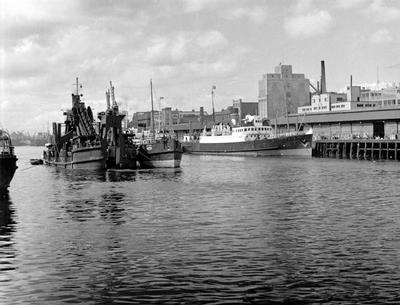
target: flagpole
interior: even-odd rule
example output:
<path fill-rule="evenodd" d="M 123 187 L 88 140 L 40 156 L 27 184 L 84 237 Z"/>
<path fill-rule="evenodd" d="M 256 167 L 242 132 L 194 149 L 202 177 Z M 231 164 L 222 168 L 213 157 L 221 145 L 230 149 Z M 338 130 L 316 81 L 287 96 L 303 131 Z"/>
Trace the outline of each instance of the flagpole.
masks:
<path fill-rule="evenodd" d="M 217 86 L 213 85 L 211 93 L 212 95 L 212 106 L 213 116 L 213 120 L 214 124 L 216 123 L 215 116 L 214 101 L 214 90 L 217 88 L 215 87 Z"/>

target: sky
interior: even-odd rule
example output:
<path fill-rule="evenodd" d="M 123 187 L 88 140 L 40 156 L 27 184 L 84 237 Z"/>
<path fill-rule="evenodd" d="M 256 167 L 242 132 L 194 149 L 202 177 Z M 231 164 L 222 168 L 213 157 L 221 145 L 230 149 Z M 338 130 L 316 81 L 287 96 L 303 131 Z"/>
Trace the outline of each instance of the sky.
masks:
<path fill-rule="evenodd" d="M 325 60 L 328 91 L 339 91 L 349 84 L 350 74 L 354 84 L 395 83 L 400 83 L 400 1 L 392 0 L 167 0 L 0 0 L 0 127 L 13 131 L 37 132 L 46 131 L 53 121 L 63 122 L 62 111 L 71 107 L 71 96 L 77 76 L 82 86 L 83 101 L 96 112 L 105 111 L 105 94 L 111 80 L 114 84 L 116 99 L 121 109 L 128 110 L 130 117 L 135 111 L 150 111 L 150 78 L 153 82 L 155 108 L 173 107 L 182 110 L 198 110 L 202 105 L 207 112 L 211 111 L 211 88 L 215 85 L 215 109 L 219 110 L 233 104 L 231 100 L 241 98 L 245 101 L 257 101 L 258 83 L 263 74 L 272 72 L 279 63 L 293 65 L 293 73 L 304 73 L 315 85 L 320 76 L 320 61 Z"/>

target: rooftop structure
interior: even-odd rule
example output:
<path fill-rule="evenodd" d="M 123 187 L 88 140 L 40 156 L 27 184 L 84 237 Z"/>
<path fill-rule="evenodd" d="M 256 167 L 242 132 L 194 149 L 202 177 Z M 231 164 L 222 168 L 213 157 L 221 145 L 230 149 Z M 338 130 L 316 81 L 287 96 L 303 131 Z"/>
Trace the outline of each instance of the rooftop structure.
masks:
<path fill-rule="evenodd" d="M 292 65 L 280 65 L 275 68 L 275 73 L 264 74 L 259 82 L 259 91 L 258 95 L 259 111 L 259 115 L 265 118 L 274 118 L 292 113 L 297 113 L 297 107 L 308 105 L 310 102 L 310 95 L 309 88 L 310 84 L 309 79 L 305 78 L 304 74 L 296 74 L 292 72 Z"/>
<path fill-rule="evenodd" d="M 317 94 L 314 94 L 311 99 L 311 105 L 300 107 L 298 107 L 298 113 L 310 113 L 332 111 L 346 111 L 358 109 L 396 108 L 400 108 L 400 87 L 395 87 L 385 88 L 378 90 L 366 89 L 359 86 L 352 86 L 347 88 L 347 93 L 337 93 L 333 92 Z"/>
<path fill-rule="evenodd" d="M 315 139 L 328 138 L 328 139 L 335 138 L 347 139 L 354 138 L 388 138 L 400 136 L 400 108 L 395 109 L 391 108 L 369 109 L 364 108 L 346 111 L 336 111 L 302 114 L 289 115 L 288 117 L 283 117 L 270 121 L 272 125 L 277 125 L 281 132 L 285 130 L 292 131 L 300 129 L 305 130 L 312 129 Z"/>

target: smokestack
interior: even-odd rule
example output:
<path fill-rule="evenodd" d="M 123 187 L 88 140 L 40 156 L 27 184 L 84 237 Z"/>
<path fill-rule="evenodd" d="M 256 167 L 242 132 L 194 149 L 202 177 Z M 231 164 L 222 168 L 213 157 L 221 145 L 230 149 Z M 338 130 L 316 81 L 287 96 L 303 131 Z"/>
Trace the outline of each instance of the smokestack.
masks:
<path fill-rule="evenodd" d="M 353 101 L 353 86 L 352 79 L 352 75 L 350 75 L 350 101 Z"/>
<path fill-rule="evenodd" d="M 321 82 L 317 81 L 317 93 L 320 94 L 321 93 L 320 88 L 320 83 Z"/>
<path fill-rule="evenodd" d="M 204 107 L 200 107 L 200 123 L 203 128 L 204 120 Z"/>
<path fill-rule="evenodd" d="M 323 60 L 321 62 L 321 93 L 326 93 L 326 85 L 325 68 L 325 64 Z"/>

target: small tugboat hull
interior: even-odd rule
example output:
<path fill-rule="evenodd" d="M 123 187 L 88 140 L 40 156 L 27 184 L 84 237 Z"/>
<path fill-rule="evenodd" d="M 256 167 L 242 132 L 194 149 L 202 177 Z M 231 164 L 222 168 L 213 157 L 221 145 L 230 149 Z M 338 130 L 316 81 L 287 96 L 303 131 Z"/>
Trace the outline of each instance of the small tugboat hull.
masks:
<path fill-rule="evenodd" d="M 177 140 L 173 139 L 169 139 L 168 141 L 163 141 L 140 145 L 138 151 L 137 158 L 139 162 L 141 168 L 176 168 L 180 167 L 183 152 L 180 144 Z"/>
<path fill-rule="evenodd" d="M 181 160 L 182 156 L 182 152 L 173 151 L 171 152 L 166 152 L 160 153 L 148 154 L 144 157 L 139 157 L 139 162 L 141 167 L 144 168 L 176 168 L 180 167 Z"/>
<path fill-rule="evenodd" d="M 76 149 L 72 151 L 72 156 L 61 156 L 56 158 L 52 156 L 52 151 L 44 151 L 44 164 L 63 168 L 76 169 L 105 169 L 105 162 L 104 151 L 102 146 L 94 146 L 96 147 L 80 148 Z"/>

